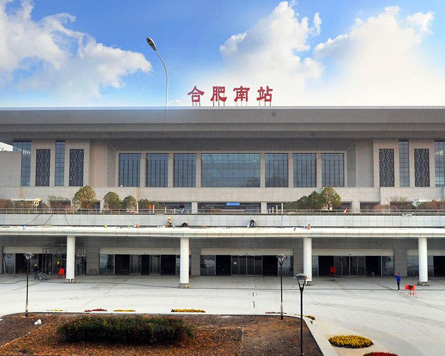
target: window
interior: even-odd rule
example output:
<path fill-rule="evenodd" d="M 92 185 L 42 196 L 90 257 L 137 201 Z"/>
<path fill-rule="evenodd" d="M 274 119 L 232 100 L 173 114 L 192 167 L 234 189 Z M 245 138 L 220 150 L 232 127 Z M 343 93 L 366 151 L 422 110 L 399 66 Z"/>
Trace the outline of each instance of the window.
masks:
<path fill-rule="evenodd" d="M 445 186 L 445 141 L 436 141 L 435 144 L 435 184 L 437 187 L 441 187 Z"/>
<path fill-rule="evenodd" d="M 206 154 L 202 154 L 202 187 L 260 187 L 260 154 L 216 153 L 208 153 Z"/>
<path fill-rule="evenodd" d="M 124 154 L 122 152 L 119 156 L 119 186 L 130 187 L 140 187 L 140 164 L 141 154 L 137 153 L 128 153 Z"/>
<path fill-rule="evenodd" d="M 415 172 L 415 187 L 429 187 L 430 185 L 429 157 L 429 149 L 414 149 Z"/>
<path fill-rule="evenodd" d="M 152 153 L 154 154 L 146 154 L 146 187 L 168 187 L 168 154 Z"/>
<path fill-rule="evenodd" d="M 394 149 L 379 149 L 379 167 L 380 187 L 394 187 L 395 178 L 394 177 Z"/>
<path fill-rule="evenodd" d="M 83 186 L 84 172 L 84 149 L 70 149 L 70 154 L 69 177 L 69 186 Z"/>
<path fill-rule="evenodd" d="M 344 187 L 344 154 L 340 153 L 328 153 L 321 155 L 322 161 L 322 183 L 323 187 Z"/>
<path fill-rule="evenodd" d="M 21 169 L 21 186 L 30 186 L 31 161 L 31 141 L 14 141 L 13 144 L 13 151 L 17 151 L 22 152 Z"/>
<path fill-rule="evenodd" d="M 265 157 L 266 168 L 265 187 L 288 187 L 288 154 L 267 154 L 266 152 Z"/>
<path fill-rule="evenodd" d="M 35 186 L 49 186 L 50 180 L 50 149 L 36 149 L 36 167 Z"/>
<path fill-rule="evenodd" d="M 400 183 L 400 187 L 408 187 L 410 186 L 409 163 L 409 141 L 399 141 L 399 167 Z"/>
<path fill-rule="evenodd" d="M 298 153 L 293 155 L 293 161 L 294 165 L 293 169 L 294 183 L 294 187 L 316 187 L 316 154 L 310 153 Z"/>
<path fill-rule="evenodd" d="M 188 153 L 186 154 L 174 154 L 174 187 L 196 187 L 196 154 L 192 153 Z"/>
<path fill-rule="evenodd" d="M 65 141 L 56 141 L 55 152 L 55 186 L 64 186 L 64 180 L 65 158 Z"/>

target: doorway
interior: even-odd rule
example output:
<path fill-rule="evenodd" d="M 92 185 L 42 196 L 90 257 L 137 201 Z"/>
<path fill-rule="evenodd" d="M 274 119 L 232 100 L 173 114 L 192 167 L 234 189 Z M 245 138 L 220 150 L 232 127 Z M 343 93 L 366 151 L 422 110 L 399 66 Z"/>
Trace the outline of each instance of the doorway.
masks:
<path fill-rule="evenodd" d="M 118 275 L 129 275 L 130 273 L 130 255 L 115 255 L 115 274 Z"/>
<path fill-rule="evenodd" d="M 263 262 L 263 276 L 278 276 L 278 260 L 276 256 L 262 256 Z"/>
<path fill-rule="evenodd" d="M 319 256 L 319 276 L 329 276 L 330 274 L 330 268 L 334 266 L 334 256 Z"/>
<path fill-rule="evenodd" d="M 440 276 L 442 277 L 445 276 L 445 256 L 433 256 L 434 274 L 435 277 Z"/>
<path fill-rule="evenodd" d="M 219 276 L 230 276 L 231 274 L 231 256 L 229 255 L 217 255 L 216 258 L 216 275 Z"/>

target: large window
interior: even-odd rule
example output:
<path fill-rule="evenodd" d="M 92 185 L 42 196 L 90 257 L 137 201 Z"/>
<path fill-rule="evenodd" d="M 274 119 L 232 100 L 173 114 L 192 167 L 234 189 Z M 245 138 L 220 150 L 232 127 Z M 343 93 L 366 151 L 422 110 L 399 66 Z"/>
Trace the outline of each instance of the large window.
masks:
<path fill-rule="evenodd" d="M 36 149 L 36 167 L 35 186 L 49 186 L 50 180 L 50 149 Z"/>
<path fill-rule="evenodd" d="M 17 151 L 22 152 L 21 169 L 21 186 L 30 186 L 31 161 L 31 141 L 14 141 L 13 144 L 13 151 Z"/>
<path fill-rule="evenodd" d="M 146 187 L 168 187 L 168 154 L 159 153 L 146 154 Z"/>
<path fill-rule="evenodd" d="M 55 186 L 64 186 L 64 180 L 65 158 L 65 141 L 56 141 L 55 150 Z"/>
<path fill-rule="evenodd" d="M 293 166 L 294 187 L 316 187 L 316 154 L 310 153 L 299 153 L 297 154 L 293 154 Z"/>
<path fill-rule="evenodd" d="M 202 154 L 202 187 L 260 187 L 260 154 L 214 153 L 208 153 L 206 154 Z"/>
<path fill-rule="evenodd" d="M 322 183 L 323 187 L 344 187 L 344 154 L 340 153 L 327 153 L 321 155 L 322 161 Z"/>
<path fill-rule="evenodd" d="M 126 154 L 121 153 L 119 156 L 119 186 L 130 187 L 140 187 L 140 165 L 141 153 L 124 153 Z"/>
<path fill-rule="evenodd" d="M 415 172 L 415 187 L 429 187 L 430 185 L 429 157 L 429 149 L 414 149 Z"/>
<path fill-rule="evenodd" d="M 266 168 L 265 187 L 288 187 L 288 155 L 279 153 L 280 154 L 267 154 L 266 152 L 265 157 Z"/>
<path fill-rule="evenodd" d="M 435 144 L 435 184 L 437 187 L 441 187 L 445 186 L 445 141 L 436 141 Z"/>
<path fill-rule="evenodd" d="M 83 186 L 84 172 L 84 149 L 70 149 L 70 153 L 69 176 L 69 186 Z"/>
<path fill-rule="evenodd" d="M 404 141 L 400 140 L 402 141 L 399 141 L 399 167 L 400 183 L 400 187 L 409 187 L 410 185 L 409 166 L 409 141 L 404 140 Z"/>
<path fill-rule="evenodd" d="M 192 153 L 188 153 L 186 154 L 174 154 L 174 187 L 196 187 L 196 154 Z"/>
<path fill-rule="evenodd" d="M 394 187 L 395 180 L 394 175 L 394 149 L 379 149 L 379 169 L 380 187 Z"/>

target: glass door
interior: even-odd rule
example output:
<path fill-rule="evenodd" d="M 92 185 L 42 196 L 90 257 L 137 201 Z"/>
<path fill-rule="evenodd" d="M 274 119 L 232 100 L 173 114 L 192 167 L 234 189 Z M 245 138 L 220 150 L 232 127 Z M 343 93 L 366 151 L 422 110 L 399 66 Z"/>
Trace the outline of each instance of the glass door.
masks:
<path fill-rule="evenodd" d="M 141 274 L 141 255 L 130 255 L 130 274 L 138 275 Z"/>
<path fill-rule="evenodd" d="M 161 256 L 159 255 L 150 255 L 150 267 L 149 274 L 152 275 L 160 275 L 161 267 Z"/>

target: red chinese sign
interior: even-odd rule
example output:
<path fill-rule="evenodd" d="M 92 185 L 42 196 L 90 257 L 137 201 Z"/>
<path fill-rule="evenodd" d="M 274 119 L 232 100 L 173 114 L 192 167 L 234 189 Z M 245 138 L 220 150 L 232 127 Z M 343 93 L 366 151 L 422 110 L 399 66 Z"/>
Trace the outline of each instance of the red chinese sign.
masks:
<path fill-rule="evenodd" d="M 246 88 L 242 86 L 238 87 L 240 88 L 235 88 L 232 90 L 236 92 L 236 96 L 234 100 L 237 103 L 239 99 L 242 103 L 244 100 L 247 104 L 248 100 L 248 92 L 250 89 L 251 88 Z"/>
<path fill-rule="evenodd" d="M 270 86 L 267 86 L 266 89 L 263 89 L 263 87 L 259 87 L 261 88 L 258 90 L 259 97 L 257 99 L 258 102 L 264 101 L 264 105 L 266 105 L 266 103 L 270 103 L 268 104 L 271 105 L 272 98 L 272 94 L 270 93 L 274 90 L 268 87 Z"/>
<path fill-rule="evenodd" d="M 194 86 L 194 88 L 187 94 L 190 95 L 191 95 L 192 102 L 192 106 L 200 106 L 201 102 L 200 101 L 202 95 L 203 97 L 204 93 L 204 92 L 196 88 L 198 87 Z"/>
<path fill-rule="evenodd" d="M 214 106 L 216 101 L 217 102 L 219 107 L 221 101 L 222 103 L 224 104 L 227 99 L 228 98 L 223 96 L 225 93 L 225 87 L 223 86 L 213 86 L 213 95 L 211 99 L 210 99 L 213 103 Z"/>
<path fill-rule="evenodd" d="M 225 95 L 225 86 L 213 86 L 213 92 L 212 96 L 210 100 L 213 104 L 214 107 L 217 104 L 219 107 L 221 103 L 225 106 L 225 102 L 227 101 L 227 97 Z M 237 105 L 238 102 L 247 104 L 248 100 L 248 93 L 251 89 L 249 88 L 241 86 L 233 89 L 235 96 L 234 101 Z M 272 98 L 272 93 L 273 89 L 268 87 L 267 85 L 265 90 L 262 86 L 257 90 L 259 95 L 256 99 L 259 103 L 264 102 L 265 106 L 267 102 L 271 106 Z M 200 106 L 201 102 L 201 98 L 204 94 L 204 92 L 200 90 L 195 86 L 187 95 L 191 95 L 192 106 Z"/>

